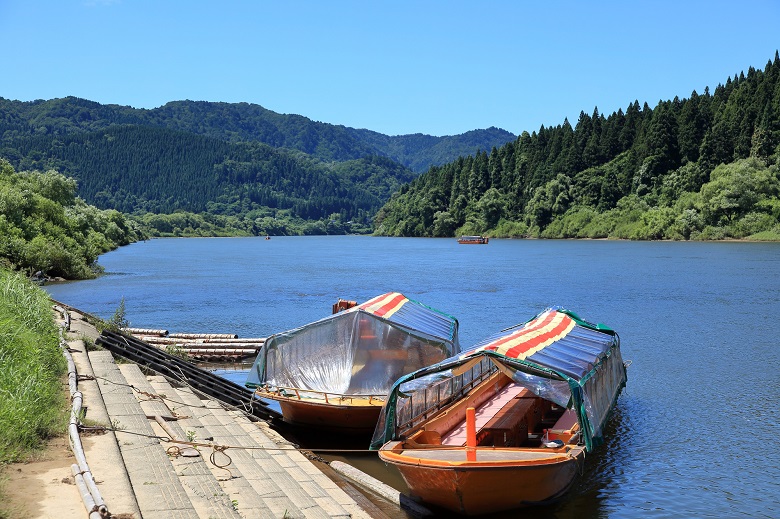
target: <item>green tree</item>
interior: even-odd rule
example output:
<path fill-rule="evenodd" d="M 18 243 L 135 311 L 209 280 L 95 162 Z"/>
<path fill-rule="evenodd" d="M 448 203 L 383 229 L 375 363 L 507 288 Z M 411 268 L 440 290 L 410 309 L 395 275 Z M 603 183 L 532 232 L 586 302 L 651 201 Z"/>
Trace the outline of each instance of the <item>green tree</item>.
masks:
<path fill-rule="evenodd" d="M 555 178 L 544 185 L 536 189 L 533 196 L 526 207 L 526 213 L 531 219 L 531 223 L 542 229 L 548 225 L 556 215 L 561 215 L 567 211 L 570 205 L 572 200 L 570 179 L 566 175 L 558 174 Z"/>
<path fill-rule="evenodd" d="M 434 223 L 432 235 L 435 237 L 451 237 L 458 226 L 456 221 L 448 211 L 437 211 L 434 216 Z"/>
<path fill-rule="evenodd" d="M 740 160 L 731 164 L 721 165 L 712 171 L 709 182 L 702 186 L 700 193 L 703 213 L 707 222 L 716 225 L 722 222 L 731 223 L 737 218 L 750 212 L 762 201 L 771 197 L 777 197 L 780 189 L 777 164 L 768 168 L 762 161 L 754 158 Z"/>
<path fill-rule="evenodd" d="M 504 208 L 507 205 L 504 197 L 498 189 L 494 188 L 489 188 L 475 206 L 484 224 L 484 229 L 489 229 L 494 228 L 502 217 L 504 212 Z"/>

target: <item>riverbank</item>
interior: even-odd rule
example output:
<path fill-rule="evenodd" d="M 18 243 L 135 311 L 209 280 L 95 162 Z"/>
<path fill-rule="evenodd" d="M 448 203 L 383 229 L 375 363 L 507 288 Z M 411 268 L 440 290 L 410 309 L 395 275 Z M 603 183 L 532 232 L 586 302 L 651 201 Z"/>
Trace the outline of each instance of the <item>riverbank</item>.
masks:
<path fill-rule="evenodd" d="M 94 475 L 100 495 L 99 502 L 114 518 L 169 517 L 171 513 L 187 517 L 408 517 L 397 505 L 359 489 L 316 456 L 310 459 L 262 421 L 250 422 L 240 410 L 228 408 L 184 386 L 173 386 L 164 378 L 143 373 L 134 363 L 116 364 L 110 353 L 93 347 L 100 332 L 82 315 L 72 309 L 67 347 L 78 375 L 78 391 L 84 400 L 81 439 L 68 441 L 66 436 L 54 437 L 30 459 L 6 466 L 2 518 L 30 518 L 91 517 L 74 475 L 73 463 L 80 462 L 73 445 L 81 443 L 90 467 L 82 475 Z M 375 491 L 371 478 L 364 475 L 362 485 Z"/>
<path fill-rule="evenodd" d="M 0 469 L 8 463 L 23 460 L 36 453 L 46 439 L 63 434 L 67 422 L 64 411 L 66 403 L 61 387 L 60 380 L 66 369 L 66 363 L 59 348 L 57 329 L 51 317 L 51 304 L 47 295 L 20 275 L 0 268 L 0 396 Z M 0 515 L 3 507 L 0 503 Z"/>

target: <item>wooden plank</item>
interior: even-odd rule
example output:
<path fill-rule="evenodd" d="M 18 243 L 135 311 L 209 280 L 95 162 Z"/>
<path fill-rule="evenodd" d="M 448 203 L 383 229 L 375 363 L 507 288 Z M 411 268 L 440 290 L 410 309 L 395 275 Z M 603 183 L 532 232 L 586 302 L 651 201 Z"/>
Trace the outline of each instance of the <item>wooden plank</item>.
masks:
<path fill-rule="evenodd" d="M 514 383 L 510 383 L 505 386 L 492 398 L 481 405 L 476 412 L 476 427 L 478 431 L 484 427 L 500 410 L 503 406 L 526 390 L 522 387 Z M 464 445 L 466 440 L 466 425 L 464 420 L 442 436 L 442 445 Z"/>

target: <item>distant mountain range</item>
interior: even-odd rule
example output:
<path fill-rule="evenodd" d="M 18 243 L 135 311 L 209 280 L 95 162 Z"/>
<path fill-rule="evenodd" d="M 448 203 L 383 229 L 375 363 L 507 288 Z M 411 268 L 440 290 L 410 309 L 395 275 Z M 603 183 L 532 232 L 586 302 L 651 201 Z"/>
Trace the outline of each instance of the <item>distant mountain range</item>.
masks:
<path fill-rule="evenodd" d="M 255 104 L 175 101 L 154 109 L 138 109 L 126 106 L 106 105 L 73 97 L 25 102 L 0 98 L 0 157 L 7 159 L 17 170 L 54 169 L 78 180 L 79 196 L 101 208 L 116 208 L 124 212 L 171 212 L 179 210 L 235 214 L 254 210 L 285 211 L 289 216 L 316 220 L 337 212 L 344 218 L 368 219 L 386 202 L 394 191 L 429 168 L 500 146 L 515 139 L 515 135 L 497 128 L 474 130 L 460 135 L 439 137 L 420 134 L 389 136 L 373 131 L 317 122 L 299 115 L 278 114 Z"/>

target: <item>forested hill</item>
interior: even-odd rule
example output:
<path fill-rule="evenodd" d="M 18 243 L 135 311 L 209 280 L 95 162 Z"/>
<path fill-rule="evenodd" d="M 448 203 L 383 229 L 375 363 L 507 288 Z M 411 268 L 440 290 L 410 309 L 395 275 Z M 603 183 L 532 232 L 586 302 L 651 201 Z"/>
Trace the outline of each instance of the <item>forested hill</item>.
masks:
<path fill-rule="evenodd" d="M 178 211 L 250 218 L 285 216 L 303 220 L 327 219 L 335 213 L 344 221 L 356 220 L 367 226 L 376 210 L 401 186 L 415 177 L 411 171 L 387 158 L 373 156 L 337 163 L 324 163 L 301 153 L 252 142 L 229 143 L 223 140 L 155 127 L 117 125 L 93 132 L 76 132 L 59 135 L 46 134 L 12 140 L 5 152 L 8 159 L 18 158 L 24 170 L 42 170 L 50 168 L 78 179 L 79 196 L 99 207 L 116 209 L 125 213 L 172 213 Z M 269 229 L 252 229 L 251 222 L 245 231 L 254 234 L 269 233 Z"/>
<path fill-rule="evenodd" d="M 762 70 L 751 68 L 702 93 L 693 92 L 689 98 L 660 101 L 654 108 L 636 101 L 606 117 L 596 108 L 591 115 L 582 111 L 574 127 L 566 120 L 558 126 L 543 127 L 532 133 L 526 132 L 506 145 L 430 169 L 392 197 L 374 219 L 378 234 L 413 236 L 446 236 L 481 233 L 496 236 L 573 237 L 648 239 L 716 239 L 729 238 L 780 239 L 780 178 L 780 59 L 777 52 Z"/>
<path fill-rule="evenodd" d="M 516 136 L 495 128 L 477 130 L 456 136 L 434 137 L 421 134 L 391 137 L 374 132 L 312 121 L 302 116 L 278 114 L 254 104 L 177 101 L 152 110 L 97 103 L 72 97 L 46 101 L 22 102 L 0 99 L 0 155 L 19 171 L 57 171 L 78 181 L 78 195 L 97 207 L 135 214 L 155 232 L 167 235 L 230 234 L 370 233 L 374 214 L 400 186 L 414 179 L 417 171 L 511 141 Z"/>
<path fill-rule="evenodd" d="M 375 155 L 387 157 L 419 173 L 434 165 L 444 164 L 459 157 L 473 154 L 478 150 L 487 150 L 513 140 L 515 135 L 496 128 L 470 131 L 460 135 L 437 137 L 421 134 L 390 136 L 371 131 L 313 121 L 300 115 L 279 114 L 255 104 L 193 101 L 174 101 L 154 109 L 136 109 L 128 106 L 106 105 L 73 97 L 57 99 L 22 102 L 0 98 L 0 141 L 5 146 L 33 135 L 68 135 L 76 133 L 92 133 L 116 125 L 152 126 L 210 137 L 230 142 L 260 142 L 276 148 L 286 148 L 303 152 L 324 161 L 349 161 Z"/>
<path fill-rule="evenodd" d="M 349 130 L 356 138 L 413 170 L 418 173 L 425 171 L 432 166 L 445 164 L 461 156 L 472 155 L 478 151 L 488 150 L 514 140 L 515 136 L 504 130 L 494 127 L 482 130 L 473 130 L 456 136 L 437 137 L 421 134 L 417 134 L 398 136 L 389 136 L 367 130 Z"/>

